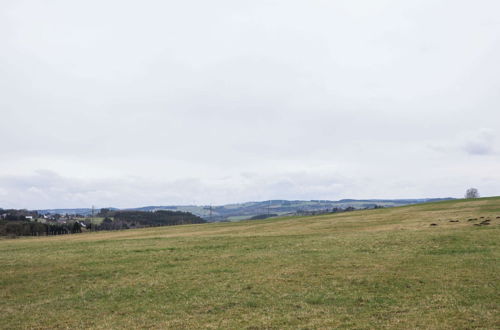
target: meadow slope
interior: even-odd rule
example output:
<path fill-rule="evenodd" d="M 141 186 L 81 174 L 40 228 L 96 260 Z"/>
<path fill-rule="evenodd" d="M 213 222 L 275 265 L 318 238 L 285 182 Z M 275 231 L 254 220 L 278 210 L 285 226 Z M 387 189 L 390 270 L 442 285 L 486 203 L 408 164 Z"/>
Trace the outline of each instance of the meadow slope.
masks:
<path fill-rule="evenodd" d="M 298 328 L 309 329 L 332 328 L 414 328 L 441 329 L 500 328 L 500 246 L 500 198 L 484 198 L 475 200 L 458 200 L 393 208 L 308 217 L 295 217 L 233 223 L 218 223 L 34 238 L 0 239 L 0 329 L 94 328 L 192 328 L 269 329 Z M 489 218 L 489 225 L 478 225 Z"/>

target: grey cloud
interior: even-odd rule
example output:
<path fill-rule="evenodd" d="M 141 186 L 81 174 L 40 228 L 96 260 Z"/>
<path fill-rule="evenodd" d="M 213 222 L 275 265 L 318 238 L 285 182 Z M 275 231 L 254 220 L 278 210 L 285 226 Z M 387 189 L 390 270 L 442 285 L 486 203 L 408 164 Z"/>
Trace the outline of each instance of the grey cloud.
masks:
<path fill-rule="evenodd" d="M 472 131 L 458 132 L 456 137 L 448 137 L 435 141 L 428 142 L 426 146 L 428 149 L 438 153 L 452 157 L 454 153 L 463 153 L 469 155 L 482 155 L 484 156 L 489 155 L 493 156 L 498 155 L 497 138 L 494 130 L 489 128 L 483 128 Z"/>
<path fill-rule="evenodd" d="M 493 150 L 491 144 L 487 141 L 472 141 L 468 143 L 463 147 L 466 152 L 472 155 L 485 155 L 492 154 Z"/>
<path fill-rule="evenodd" d="M 495 153 L 495 136 L 492 129 L 481 129 L 481 130 L 472 135 L 468 136 L 466 141 L 464 142 L 462 147 L 464 151 L 471 155 L 490 155 Z"/>

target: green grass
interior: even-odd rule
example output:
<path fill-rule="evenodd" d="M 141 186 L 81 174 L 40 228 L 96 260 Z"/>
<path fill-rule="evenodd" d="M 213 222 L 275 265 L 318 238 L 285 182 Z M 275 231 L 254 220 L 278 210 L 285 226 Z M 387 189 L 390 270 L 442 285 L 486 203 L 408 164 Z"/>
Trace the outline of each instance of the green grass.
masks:
<path fill-rule="evenodd" d="M 253 216 L 249 215 L 245 215 L 243 216 L 231 216 L 227 217 L 227 220 L 230 221 L 238 221 L 247 220 Z"/>
<path fill-rule="evenodd" d="M 41 328 L 143 328 L 312 329 L 321 328 L 488 329 L 499 328 L 500 236 L 500 198 L 474 199 L 330 215 L 141 229 L 116 232 L 102 232 L 53 237 L 0 240 L 0 329 Z M 490 226 L 475 226 L 466 219 L 482 217 L 491 219 Z M 455 224 L 448 220 L 461 220 Z"/>

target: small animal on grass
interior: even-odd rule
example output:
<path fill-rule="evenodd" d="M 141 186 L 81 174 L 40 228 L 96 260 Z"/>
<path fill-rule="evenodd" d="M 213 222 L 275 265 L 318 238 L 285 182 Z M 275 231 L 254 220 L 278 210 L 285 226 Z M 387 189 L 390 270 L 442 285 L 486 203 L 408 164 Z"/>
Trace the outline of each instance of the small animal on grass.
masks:
<path fill-rule="evenodd" d="M 431 223 L 430 226 L 437 226 L 437 224 L 435 223 Z"/>

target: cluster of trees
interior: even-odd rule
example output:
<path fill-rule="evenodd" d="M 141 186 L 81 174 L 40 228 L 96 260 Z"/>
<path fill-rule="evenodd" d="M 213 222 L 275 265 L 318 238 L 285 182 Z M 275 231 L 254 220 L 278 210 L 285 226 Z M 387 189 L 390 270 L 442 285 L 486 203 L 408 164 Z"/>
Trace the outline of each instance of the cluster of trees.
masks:
<path fill-rule="evenodd" d="M 9 221 L 23 221 L 28 219 L 28 217 L 35 218 L 39 217 L 39 215 L 37 211 L 20 210 L 12 209 L 5 209 L 5 210 L 0 208 L 0 215 L 1 219 Z"/>
<path fill-rule="evenodd" d="M 474 188 L 470 188 L 466 190 L 465 197 L 467 199 L 474 198 L 478 198 L 480 197 L 478 189 Z"/>
<path fill-rule="evenodd" d="M 53 223 L 43 223 L 32 221 L 0 221 L 0 236 L 30 236 L 61 235 L 66 234 L 79 233 L 82 231 L 80 222 L 76 222 L 67 224 Z"/>
<path fill-rule="evenodd" d="M 331 209 L 328 209 L 313 211 L 297 210 L 296 213 L 298 215 L 317 215 L 331 213 L 347 212 L 356 210 L 356 208 L 349 206 L 350 207 L 343 208 L 339 207 L 335 207 Z M 379 208 L 379 206 L 375 207 L 372 208 Z"/>
<path fill-rule="evenodd" d="M 87 224 L 87 229 L 91 231 L 112 230 L 118 230 L 138 228 L 149 227 L 178 225 L 189 224 L 205 223 L 205 220 L 191 213 L 178 211 L 159 210 L 154 212 L 138 211 L 122 211 L 105 209 L 101 209 L 97 216 L 106 216 L 100 224 Z"/>
<path fill-rule="evenodd" d="M 179 211 L 159 210 L 154 212 L 134 211 L 118 211 L 114 212 L 114 222 L 125 224 L 130 227 L 139 227 L 162 226 L 189 224 L 205 223 L 205 220 L 191 213 Z"/>
<path fill-rule="evenodd" d="M 278 216 L 278 214 L 259 214 L 261 215 L 257 215 L 250 218 L 249 220 L 260 220 Z"/>
<path fill-rule="evenodd" d="M 106 230 L 119 230 L 126 229 L 137 228 L 134 224 L 130 225 L 125 222 L 118 220 L 114 220 L 108 217 L 107 217 L 98 225 L 90 225 L 88 229 L 97 231 Z"/>
<path fill-rule="evenodd" d="M 114 217 L 114 216 L 117 211 L 118 210 L 113 210 L 109 208 L 101 208 L 98 213 L 97 216 L 102 217 L 108 217 L 106 218 Z"/>

